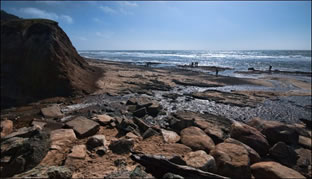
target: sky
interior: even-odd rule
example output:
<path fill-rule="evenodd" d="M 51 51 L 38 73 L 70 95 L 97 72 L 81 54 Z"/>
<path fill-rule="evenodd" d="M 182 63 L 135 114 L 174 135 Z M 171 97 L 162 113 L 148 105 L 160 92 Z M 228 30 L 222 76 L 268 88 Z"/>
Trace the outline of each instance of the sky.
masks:
<path fill-rule="evenodd" d="M 219 2 L 213 1 L 151 1 L 68 1 L 64 2 L 56 1 L 1 1 L 1 9 L 23 18 L 48 18 L 59 22 L 59 26 L 66 32 L 76 49 L 81 50 L 311 50 L 311 1 L 301 1 L 297 2 L 291 1 L 223 1 Z"/>

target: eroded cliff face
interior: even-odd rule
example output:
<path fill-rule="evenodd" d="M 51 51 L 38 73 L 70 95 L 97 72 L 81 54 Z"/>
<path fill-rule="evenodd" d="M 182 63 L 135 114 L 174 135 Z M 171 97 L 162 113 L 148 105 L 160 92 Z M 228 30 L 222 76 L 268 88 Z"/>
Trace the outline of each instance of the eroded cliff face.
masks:
<path fill-rule="evenodd" d="M 1 108 L 23 104 L 39 99 L 57 96 L 70 96 L 78 94 L 83 94 L 90 93 L 96 89 L 95 82 L 99 72 L 91 67 L 77 52 L 65 32 L 59 27 L 57 22 L 43 19 L 11 19 L 5 21 L 1 19 Z"/>

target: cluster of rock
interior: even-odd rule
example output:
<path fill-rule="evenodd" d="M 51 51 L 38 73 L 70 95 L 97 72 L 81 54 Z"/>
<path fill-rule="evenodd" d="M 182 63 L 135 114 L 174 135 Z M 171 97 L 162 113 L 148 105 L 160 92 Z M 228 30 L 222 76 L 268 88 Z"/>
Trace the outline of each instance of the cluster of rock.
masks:
<path fill-rule="evenodd" d="M 58 129 L 51 129 L 46 122 L 33 121 L 33 127 L 21 128 L 13 132 L 13 125 L 11 120 L 1 121 L 1 177 L 23 177 L 27 176 L 49 178 L 71 178 L 75 167 L 80 166 L 81 161 L 87 158 L 102 157 L 111 153 L 118 155 L 131 157 L 132 160 L 140 164 L 132 171 L 125 170 L 120 173 L 113 173 L 106 177 L 134 177 L 149 178 L 153 176 L 159 178 L 247 178 L 311 178 L 311 129 L 309 124 L 286 124 L 274 121 L 267 121 L 255 118 L 247 122 L 247 124 L 229 120 L 225 118 L 209 114 L 204 114 L 188 111 L 179 111 L 167 118 L 168 125 L 164 128 L 145 122 L 146 116 L 152 116 L 151 120 L 160 113 L 162 108 L 158 102 L 145 97 L 134 97 L 123 103 L 131 117 L 117 116 L 106 113 L 92 115 L 92 117 L 78 116 L 73 117 L 68 120 L 64 120 Z M 169 155 L 156 155 L 152 153 L 144 152 L 144 146 L 140 146 L 143 141 L 147 141 L 157 136 L 161 137 L 166 146 L 165 150 Z M 48 119 L 59 119 L 65 116 L 57 105 L 41 109 L 41 115 Z M 118 129 L 118 137 L 110 140 L 100 130 L 104 128 Z M 124 169 L 124 160 L 115 160 L 116 165 Z"/>

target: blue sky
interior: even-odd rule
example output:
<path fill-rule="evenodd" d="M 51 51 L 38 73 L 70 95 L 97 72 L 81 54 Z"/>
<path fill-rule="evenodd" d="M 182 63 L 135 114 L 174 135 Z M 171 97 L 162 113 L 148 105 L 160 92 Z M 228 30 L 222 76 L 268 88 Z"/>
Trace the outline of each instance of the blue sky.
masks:
<path fill-rule="evenodd" d="M 185 1 L 181 2 L 157 1 L 152 2 L 142 1 L 105 1 L 64 2 L 48 1 L 1 1 L 1 9 L 24 18 L 49 18 L 57 21 L 70 38 L 75 47 L 79 50 L 193 50 L 230 50 L 277 49 L 311 49 L 311 1 L 290 2 L 272 1 L 261 2 L 257 1 L 237 2 L 229 1 L 217 2 L 213 1 L 199 2 Z"/>

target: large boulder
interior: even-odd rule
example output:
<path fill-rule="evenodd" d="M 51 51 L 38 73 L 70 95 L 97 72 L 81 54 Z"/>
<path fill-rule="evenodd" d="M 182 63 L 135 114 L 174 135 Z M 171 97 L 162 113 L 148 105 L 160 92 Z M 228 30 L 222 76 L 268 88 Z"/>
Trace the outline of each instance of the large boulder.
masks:
<path fill-rule="evenodd" d="M 263 120 L 259 118 L 253 118 L 253 119 L 247 122 L 247 124 L 257 129 L 263 134 L 264 134 L 271 145 L 273 145 L 278 142 L 281 141 L 291 145 L 295 145 L 298 143 L 299 137 L 298 132 L 294 128 L 290 126 L 277 121 L 269 121 Z"/>
<path fill-rule="evenodd" d="M 174 114 L 173 113 L 173 117 L 169 119 L 169 124 L 171 128 L 177 131 L 179 131 L 183 129 L 194 125 L 195 118 L 191 115 L 190 115 L 189 111 L 179 111 Z"/>
<path fill-rule="evenodd" d="M 82 116 L 78 117 L 76 117 L 76 118 L 66 123 L 66 126 L 73 129 L 75 132 L 78 138 L 82 138 L 90 136 L 95 134 L 99 129 L 99 124 L 96 122 L 88 119 Z"/>
<path fill-rule="evenodd" d="M 92 67 L 79 55 L 66 34 L 58 25 L 55 21 L 43 19 L 13 19 L 1 23 L 1 108 L 24 104 L 39 99 L 58 96 L 69 96 L 79 94 L 91 93 L 97 88 L 95 82 L 100 72 Z"/>
<path fill-rule="evenodd" d="M 73 130 L 74 129 L 59 129 L 51 131 L 50 135 L 51 143 L 51 149 L 61 150 L 65 147 L 72 143 L 73 142 L 77 139 L 75 134 Z"/>
<path fill-rule="evenodd" d="M 243 146 L 237 144 L 231 143 L 221 143 L 216 145 L 216 146 L 210 153 L 215 159 L 217 168 L 217 172 L 221 175 L 226 176 L 233 178 L 250 178 L 251 176 L 250 169 L 249 167 L 250 163 L 249 159 L 248 152 Z"/>
<path fill-rule="evenodd" d="M 312 141 L 311 137 L 299 136 L 299 140 L 298 141 L 299 145 L 300 145 L 305 148 L 310 149 L 312 149 Z"/>
<path fill-rule="evenodd" d="M 237 122 L 234 122 L 231 127 L 231 131 L 230 133 L 231 137 L 242 142 L 247 145 L 254 149 L 259 154 L 262 156 L 264 156 L 266 155 L 268 151 L 270 146 L 269 146 L 268 142 L 263 134 L 256 129 L 245 124 Z"/>
<path fill-rule="evenodd" d="M 298 159 L 296 164 L 293 168 L 297 171 L 298 171 L 302 174 L 308 178 L 312 178 L 312 151 L 308 149 L 300 148 L 298 149 L 295 150 L 295 151 L 298 155 L 299 158 Z"/>
<path fill-rule="evenodd" d="M 49 149 L 50 145 L 49 134 L 41 131 L 37 131 L 37 132 L 27 138 L 13 137 L 2 142 L 1 143 L 1 159 L 7 157 L 9 160 L 1 164 L 2 168 L 1 172 L 1 177 L 10 177 L 14 175 L 31 169 L 40 163 L 47 153 Z"/>
<path fill-rule="evenodd" d="M 213 141 L 204 131 L 197 127 L 191 126 L 193 127 L 189 127 L 182 130 L 180 134 L 181 136 L 181 143 L 193 149 L 194 150 L 203 150 L 207 152 L 208 154 L 215 146 L 215 145 Z"/>
<path fill-rule="evenodd" d="M 282 165 L 276 162 L 268 161 L 270 162 L 262 162 L 256 163 L 252 165 L 251 166 L 252 175 L 253 175 L 255 179 L 266 178 L 274 178 L 278 179 L 287 178 L 306 178 L 298 172 L 292 169 Z"/>
<path fill-rule="evenodd" d="M 204 171 L 213 172 L 215 172 L 216 168 L 216 164 L 214 158 L 210 155 L 208 155 L 205 151 L 201 150 L 193 152 L 191 152 L 185 155 L 184 158 L 185 161 L 187 165 L 192 167 L 200 169 Z"/>
<path fill-rule="evenodd" d="M 298 160 L 298 156 L 297 154 L 291 147 L 287 145 L 283 142 L 277 142 L 269 151 L 271 159 L 272 158 L 276 161 L 282 164 L 290 167 L 296 164 L 297 158 Z"/>
<path fill-rule="evenodd" d="M 239 141 L 232 138 L 227 138 L 227 139 L 223 141 L 226 143 L 232 143 L 243 146 L 246 150 L 247 150 L 250 161 L 250 165 L 251 164 L 255 163 L 260 162 L 261 158 L 259 154 L 253 149 L 247 145 Z"/>

